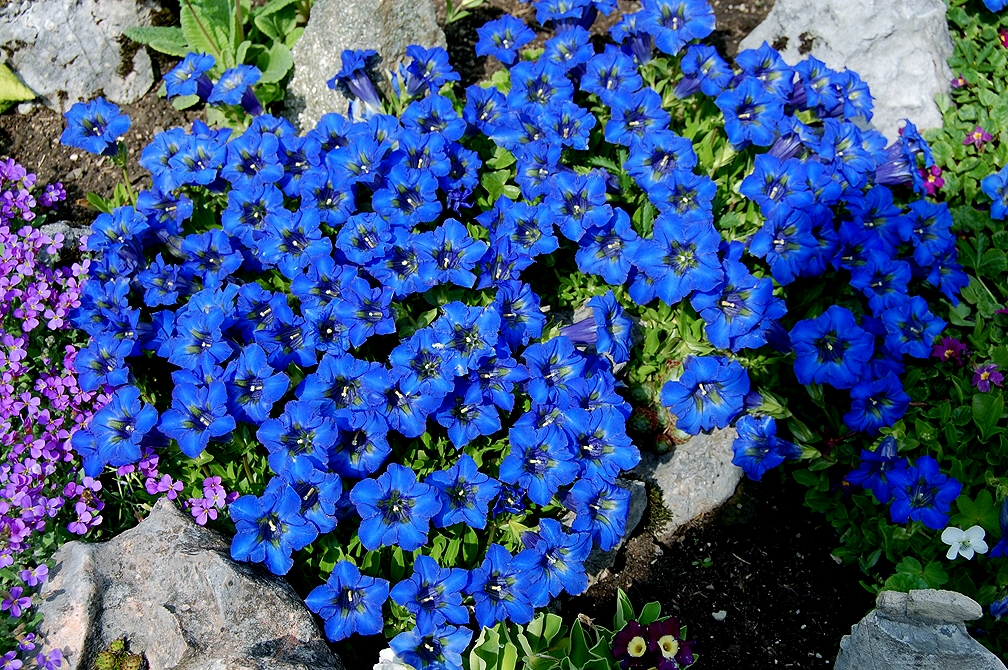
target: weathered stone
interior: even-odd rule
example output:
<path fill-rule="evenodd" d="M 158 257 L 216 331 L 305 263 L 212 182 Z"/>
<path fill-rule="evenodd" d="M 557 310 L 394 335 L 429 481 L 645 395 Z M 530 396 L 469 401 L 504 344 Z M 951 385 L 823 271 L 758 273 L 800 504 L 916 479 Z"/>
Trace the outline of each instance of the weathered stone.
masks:
<path fill-rule="evenodd" d="M 895 139 L 903 118 L 908 118 L 919 128 L 941 127 L 942 118 L 934 99 L 938 93 L 949 93 L 952 74 L 946 62 L 954 51 L 946 20 L 946 7 L 943 0 L 776 0 L 766 20 L 741 42 L 740 49 L 758 48 L 764 41 L 782 47 L 781 54 L 788 63 L 795 64 L 809 53 L 836 70 L 847 68 L 856 72 L 868 83 L 874 100 L 873 125 L 891 140 Z"/>
<path fill-rule="evenodd" d="M 734 454 L 732 444 L 737 434 L 734 429 L 721 429 L 709 434 L 701 434 L 676 447 L 669 453 L 658 456 L 650 453 L 643 453 L 641 462 L 633 472 L 635 476 L 656 487 L 661 493 L 664 506 L 671 515 L 671 519 L 660 529 L 656 529 L 656 540 L 668 544 L 674 537 L 676 530 L 693 519 L 715 509 L 732 496 L 742 476 L 742 470 L 731 462 Z"/>
<path fill-rule="evenodd" d="M 143 523 L 102 544 L 66 543 L 54 556 L 56 565 L 41 593 L 42 632 L 47 646 L 61 649 L 69 670 L 90 669 L 96 655 L 116 639 L 125 637 L 132 653 L 144 654 L 150 668 L 188 670 L 343 670 L 339 660 L 333 656 L 306 607 L 286 583 L 258 566 L 231 561 L 228 542 L 215 533 L 199 526 L 163 497 Z"/>
<path fill-rule="evenodd" d="M 383 66 L 389 68 L 404 57 L 406 47 L 415 44 L 427 47 L 445 45 L 445 36 L 437 24 L 432 0 L 317 0 L 312 8 L 311 16 L 303 34 L 293 49 L 294 73 L 287 91 L 286 101 L 288 118 L 303 131 L 313 127 L 321 116 L 329 112 L 346 113 L 349 101 L 338 91 L 327 88 L 327 82 L 341 69 L 343 49 L 374 49 L 382 56 Z"/>
<path fill-rule="evenodd" d="M 617 479 L 615 484 L 630 491 L 631 496 L 627 522 L 623 538 L 618 544 L 609 551 L 602 551 L 596 544 L 586 559 L 584 564 L 589 580 L 589 587 L 604 578 L 604 571 L 608 570 L 615 562 L 618 553 L 640 522 L 647 507 L 648 499 L 646 485 L 640 481 L 621 479 Z M 573 514 L 569 520 L 573 522 Z"/>
<path fill-rule="evenodd" d="M 940 590 L 915 590 L 908 594 L 882 591 L 877 600 L 877 607 L 852 629 L 851 635 L 842 637 L 840 651 L 835 666 L 837 670 L 1005 670 L 1005 665 L 993 654 L 968 635 L 964 621 L 982 617 L 981 606 L 963 594 Z"/>
<path fill-rule="evenodd" d="M 0 47 L 7 57 L 7 63 L 47 107 L 63 112 L 77 101 L 89 99 L 101 91 L 107 99 L 118 104 L 130 103 L 140 98 L 153 85 L 153 74 L 149 56 L 144 48 L 124 51 L 120 41 L 124 28 L 149 24 L 152 7 L 147 0 L 12 0 L 0 6 Z"/>

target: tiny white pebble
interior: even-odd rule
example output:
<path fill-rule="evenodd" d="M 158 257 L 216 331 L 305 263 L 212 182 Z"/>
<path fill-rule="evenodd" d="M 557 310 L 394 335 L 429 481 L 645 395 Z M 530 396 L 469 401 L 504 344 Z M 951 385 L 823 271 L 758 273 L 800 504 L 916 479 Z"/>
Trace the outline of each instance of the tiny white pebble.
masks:
<path fill-rule="evenodd" d="M 727 611 L 722 610 L 712 613 L 713 618 L 718 621 L 724 621 L 727 615 Z"/>
<path fill-rule="evenodd" d="M 71 153 L 69 157 L 71 161 L 75 161 L 78 160 L 78 156 L 79 157 L 77 153 Z"/>
<path fill-rule="evenodd" d="M 804 630 L 806 628 L 806 624 L 802 624 L 800 628 L 802 630 Z"/>

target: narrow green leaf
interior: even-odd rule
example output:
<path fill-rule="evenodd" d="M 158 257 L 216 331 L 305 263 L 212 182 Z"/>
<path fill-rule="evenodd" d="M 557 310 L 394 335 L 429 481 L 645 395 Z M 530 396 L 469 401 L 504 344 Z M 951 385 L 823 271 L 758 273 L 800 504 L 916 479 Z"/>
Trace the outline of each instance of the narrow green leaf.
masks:
<path fill-rule="evenodd" d="M 149 46 L 159 52 L 172 56 L 181 58 L 187 55 L 190 50 L 189 44 L 181 28 L 176 26 L 131 26 L 122 31 L 125 36 L 134 41 Z"/>

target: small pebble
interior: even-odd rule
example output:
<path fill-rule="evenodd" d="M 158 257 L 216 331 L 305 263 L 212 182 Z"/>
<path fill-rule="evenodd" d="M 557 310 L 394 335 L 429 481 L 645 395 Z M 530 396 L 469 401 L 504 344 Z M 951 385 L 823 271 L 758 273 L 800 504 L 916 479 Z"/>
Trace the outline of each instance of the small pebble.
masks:
<path fill-rule="evenodd" d="M 656 545 L 655 546 L 655 552 L 658 557 L 663 556 L 664 552 L 663 550 L 660 546 Z"/>
<path fill-rule="evenodd" d="M 75 161 L 78 160 L 78 156 L 79 157 L 77 153 L 71 153 L 69 157 L 71 161 Z"/>
<path fill-rule="evenodd" d="M 30 113 L 34 109 L 35 105 L 33 102 L 27 101 L 29 102 L 23 102 L 17 105 L 17 113 L 24 115 Z"/>
<path fill-rule="evenodd" d="M 705 587 L 705 588 L 712 591 L 715 590 L 715 586 L 712 584 L 710 584 Z"/>
<path fill-rule="evenodd" d="M 800 628 L 802 630 L 803 630 L 807 627 L 806 624 L 802 624 Z"/>
<path fill-rule="evenodd" d="M 819 653 L 816 653 L 815 656 L 816 658 L 821 659 L 822 657 L 823 656 Z"/>
<path fill-rule="evenodd" d="M 713 618 L 718 621 L 724 621 L 727 616 L 727 611 L 721 610 L 716 612 L 712 613 Z"/>

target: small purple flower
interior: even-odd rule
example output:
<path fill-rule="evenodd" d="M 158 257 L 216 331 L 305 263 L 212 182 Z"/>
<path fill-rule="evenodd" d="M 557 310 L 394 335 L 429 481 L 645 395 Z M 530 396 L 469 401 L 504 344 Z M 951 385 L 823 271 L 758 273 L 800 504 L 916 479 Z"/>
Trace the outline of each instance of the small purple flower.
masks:
<path fill-rule="evenodd" d="M 968 356 L 969 351 L 965 344 L 953 337 L 943 337 L 941 341 L 934 344 L 932 351 L 932 356 L 942 361 L 948 362 L 953 360 L 960 366 L 964 364 L 963 357 Z"/>
<path fill-rule="evenodd" d="M 951 80 L 951 87 L 955 89 L 960 89 L 965 87 L 969 84 L 962 75 L 958 74 L 955 78 Z"/>
<path fill-rule="evenodd" d="M 989 363 L 975 367 L 972 383 L 978 390 L 984 393 L 989 392 L 992 384 L 1001 388 L 1004 378 L 997 365 L 993 363 Z"/>
<path fill-rule="evenodd" d="M 25 569 L 20 572 L 20 577 L 29 587 L 35 587 L 45 582 L 48 576 L 48 567 L 45 563 L 32 570 Z"/>
<path fill-rule="evenodd" d="M 973 144 L 976 149 L 982 149 L 985 143 L 990 141 L 993 139 L 990 133 L 988 132 L 979 125 L 977 125 L 974 130 L 967 134 L 962 143 L 965 146 Z"/>
<path fill-rule="evenodd" d="M 26 596 L 22 596 L 23 591 L 23 587 L 11 587 L 9 596 L 0 603 L 0 611 L 10 611 L 11 617 L 16 618 L 20 617 L 21 613 L 32 605 L 31 597 Z"/>

